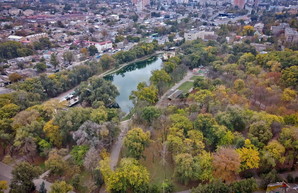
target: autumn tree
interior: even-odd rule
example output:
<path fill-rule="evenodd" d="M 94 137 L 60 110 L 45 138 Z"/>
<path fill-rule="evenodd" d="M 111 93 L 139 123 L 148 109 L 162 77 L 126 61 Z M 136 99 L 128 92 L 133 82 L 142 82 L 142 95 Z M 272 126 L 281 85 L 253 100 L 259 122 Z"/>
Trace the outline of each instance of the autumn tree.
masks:
<path fill-rule="evenodd" d="M 128 132 L 124 140 L 124 144 L 127 149 L 128 153 L 128 155 L 134 158 L 139 159 L 142 157 L 142 154 L 146 146 L 148 146 L 150 139 L 150 134 L 149 132 L 145 132 L 140 128 L 134 128 Z"/>
<path fill-rule="evenodd" d="M 155 104 L 158 100 L 158 91 L 155 86 L 152 85 L 148 86 L 147 87 L 146 83 L 142 82 L 143 83 L 139 83 L 137 87 L 137 91 L 132 91 L 132 93 L 130 97 L 130 99 L 133 99 L 135 103 L 139 101 L 144 101 L 149 103 L 150 104 Z"/>
<path fill-rule="evenodd" d="M 21 80 L 22 80 L 23 76 L 18 73 L 15 72 L 15 73 L 10 74 L 9 76 L 9 80 L 12 82 L 17 82 Z"/>
<path fill-rule="evenodd" d="M 242 172 L 244 170 L 250 169 L 257 168 L 259 167 L 260 159 L 259 153 L 255 146 L 251 144 L 250 140 L 248 139 L 246 140 L 245 141 L 245 146 L 241 148 L 236 150 L 239 154 L 241 162 L 241 168 Z"/>
<path fill-rule="evenodd" d="M 62 138 L 59 127 L 60 126 L 54 125 L 53 120 L 51 120 L 45 124 L 43 128 L 43 130 L 48 138 L 49 138 L 50 142 L 54 145 L 58 147 L 60 147 L 62 144 Z"/>
<path fill-rule="evenodd" d="M 240 158 L 239 154 L 237 153 L 235 149 L 229 148 L 221 148 L 217 150 L 217 151 L 213 156 L 213 161 L 214 175 L 217 179 L 218 178 L 227 182 L 231 182 L 235 180 L 240 170 L 241 161 Z"/>
<path fill-rule="evenodd" d="M 6 181 L 0 181 L 0 193 L 4 193 L 4 191 L 8 189 L 8 186 Z"/>
<path fill-rule="evenodd" d="M 243 27 L 243 34 L 249 36 L 253 36 L 253 35 L 255 31 L 254 32 L 254 27 L 249 25 L 247 25 Z"/>
<path fill-rule="evenodd" d="M 105 55 L 102 55 L 100 59 L 100 63 L 103 69 L 106 70 L 112 68 L 116 65 L 116 62 L 114 58 L 107 54 L 103 54 Z"/>
<path fill-rule="evenodd" d="M 287 68 L 282 71 L 282 75 L 281 79 L 282 79 L 284 85 L 288 87 L 292 87 L 297 88 L 298 82 L 298 66 L 292 66 L 288 68 Z"/>
<path fill-rule="evenodd" d="M 125 158 L 120 161 L 119 167 L 113 172 L 112 172 L 107 164 L 106 166 L 104 161 L 100 162 L 101 173 L 102 172 L 103 173 L 105 181 L 108 191 L 113 192 L 125 192 L 129 191 L 136 192 L 146 191 L 148 189 L 149 181 L 149 173 L 145 167 L 140 164 L 137 160 L 130 158 Z M 107 169 L 104 168 L 108 167 Z"/>
<path fill-rule="evenodd" d="M 68 193 L 68 192 L 73 190 L 73 187 L 65 182 L 66 181 L 56 181 L 56 182 L 52 184 L 51 189 L 52 190 L 48 193 Z"/>

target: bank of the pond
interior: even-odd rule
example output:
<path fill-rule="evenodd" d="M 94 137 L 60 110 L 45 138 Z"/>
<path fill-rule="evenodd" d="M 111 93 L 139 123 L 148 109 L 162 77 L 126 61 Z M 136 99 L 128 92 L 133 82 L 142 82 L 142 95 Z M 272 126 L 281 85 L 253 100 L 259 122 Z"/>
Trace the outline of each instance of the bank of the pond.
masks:
<path fill-rule="evenodd" d="M 154 70 L 157 70 L 162 68 L 162 61 L 160 57 L 156 56 L 153 56 L 149 58 L 149 59 L 141 61 L 136 62 L 125 66 L 113 73 L 104 76 L 105 79 L 112 81 L 113 84 L 117 87 L 120 94 L 120 95 L 116 97 L 116 101 L 119 105 L 122 111 L 126 113 L 128 113 L 133 106 L 133 104 L 131 100 L 129 100 L 129 96 L 130 96 L 132 91 L 137 89 L 137 85 L 141 82 L 145 82 L 149 84 L 149 80 L 151 76 L 151 72 Z"/>

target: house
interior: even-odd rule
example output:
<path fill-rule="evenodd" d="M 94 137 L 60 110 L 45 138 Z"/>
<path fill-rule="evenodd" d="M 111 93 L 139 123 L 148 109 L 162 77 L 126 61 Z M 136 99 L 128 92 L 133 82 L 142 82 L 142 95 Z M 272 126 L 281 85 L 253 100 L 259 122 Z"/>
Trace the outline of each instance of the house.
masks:
<path fill-rule="evenodd" d="M 287 27 L 288 29 L 289 25 L 288 23 L 281 23 L 277 26 L 271 26 L 271 28 L 272 34 L 276 36 L 284 32 Z"/>
<path fill-rule="evenodd" d="M 286 28 L 285 31 L 285 38 L 287 42 L 293 43 L 298 42 L 298 34 L 297 30 L 296 30 L 292 28 Z"/>

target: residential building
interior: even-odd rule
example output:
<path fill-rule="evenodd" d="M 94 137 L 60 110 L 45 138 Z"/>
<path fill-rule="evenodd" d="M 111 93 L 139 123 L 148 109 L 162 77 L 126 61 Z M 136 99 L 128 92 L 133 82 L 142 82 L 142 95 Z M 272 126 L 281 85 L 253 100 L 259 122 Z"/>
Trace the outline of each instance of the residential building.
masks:
<path fill-rule="evenodd" d="M 233 5 L 236 6 L 237 6 L 241 9 L 243 9 L 246 2 L 246 0 L 233 0 Z"/>
<path fill-rule="evenodd" d="M 285 31 L 285 38 L 287 42 L 293 43 L 298 42 L 298 34 L 297 30 L 296 30 L 292 28 L 286 28 Z"/>

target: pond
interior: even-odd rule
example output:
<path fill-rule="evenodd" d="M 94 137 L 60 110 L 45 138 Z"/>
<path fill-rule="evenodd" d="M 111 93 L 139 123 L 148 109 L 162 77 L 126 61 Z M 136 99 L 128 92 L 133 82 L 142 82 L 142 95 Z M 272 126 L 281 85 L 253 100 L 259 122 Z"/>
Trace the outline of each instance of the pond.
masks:
<path fill-rule="evenodd" d="M 110 75 L 105 76 L 105 79 L 110 80 L 111 80 L 113 84 L 117 87 L 120 94 L 120 95 L 116 97 L 116 101 L 119 105 L 122 111 L 126 113 L 130 111 L 133 106 L 133 104 L 131 100 L 129 100 L 129 96 L 130 96 L 132 91 L 137 90 L 137 85 L 141 82 L 145 82 L 149 85 L 149 80 L 151 76 L 151 72 L 154 70 L 158 70 L 162 68 L 162 62 L 161 58 L 155 56 L 147 60 L 134 63 L 131 64 Z"/>

